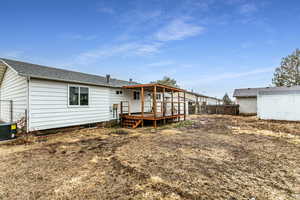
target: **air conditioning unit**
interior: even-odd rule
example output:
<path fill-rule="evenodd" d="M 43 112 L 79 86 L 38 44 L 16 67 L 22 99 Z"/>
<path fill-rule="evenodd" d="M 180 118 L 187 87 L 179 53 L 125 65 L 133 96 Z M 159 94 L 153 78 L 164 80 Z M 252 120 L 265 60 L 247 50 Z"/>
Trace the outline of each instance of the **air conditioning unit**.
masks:
<path fill-rule="evenodd" d="M 0 141 L 3 140 L 7 140 L 15 138 L 17 131 L 17 124 L 15 123 L 3 123 L 1 124 L 0 125 Z"/>

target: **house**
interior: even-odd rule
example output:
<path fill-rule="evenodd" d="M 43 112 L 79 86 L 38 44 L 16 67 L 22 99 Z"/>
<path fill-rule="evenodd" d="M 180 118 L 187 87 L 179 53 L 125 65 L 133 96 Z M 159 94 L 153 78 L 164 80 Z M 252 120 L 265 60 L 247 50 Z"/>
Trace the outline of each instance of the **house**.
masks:
<path fill-rule="evenodd" d="M 237 98 L 236 99 L 236 102 L 239 106 L 239 113 L 241 114 L 252 115 L 256 115 L 257 113 L 257 94 L 260 89 L 265 89 L 263 88 L 243 88 L 241 89 L 235 89 L 234 92 L 233 97 Z"/>
<path fill-rule="evenodd" d="M 136 84 L 129 81 L 118 80 L 112 78 L 108 75 L 105 77 L 82 73 L 54 68 L 1 58 L 0 61 L 0 79 L 1 83 L 0 98 L 0 107 L 1 121 L 26 121 L 27 131 L 32 131 L 63 127 L 107 121 L 117 118 L 120 109 L 115 106 L 120 104 L 120 102 L 125 100 L 130 102 L 132 112 L 138 110 L 140 105 L 136 91 L 123 90 L 122 86 Z"/>
<path fill-rule="evenodd" d="M 240 114 L 257 114 L 258 117 L 262 119 L 287 120 L 291 120 L 296 121 L 300 120 L 300 109 L 296 109 L 300 106 L 300 86 L 293 86 L 289 87 L 274 87 L 256 88 L 252 88 L 236 89 L 233 96 L 236 98 L 237 103 L 240 107 Z"/>
<path fill-rule="evenodd" d="M 129 88 L 138 84 L 131 81 L 120 80 L 112 78 L 108 74 L 106 77 L 83 73 L 60 69 L 7 59 L 0 58 L 0 117 L 2 122 L 24 122 L 27 132 L 32 131 L 49 129 L 103 122 L 117 119 L 123 108 L 123 114 L 125 114 L 125 104 L 128 104 L 127 114 L 140 113 L 142 105 L 141 99 L 144 99 L 143 111 L 148 114 L 154 112 L 154 101 L 161 106 L 161 111 L 168 109 L 162 107 L 162 102 L 169 96 L 170 99 L 170 92 L 178 92 L 180 99 L 176 103 L 181 106 L 172 109 L 172 114 L 180 116 L 179 119 L 188 114 L 187 105 L 189 104 L 185 100 L 185 90 L 164 86 L 157 84 L 150 87 L 146 84 L 136 88 Z M 155 86 L 158 89 L 156 95 L 157 100 L 154 100 L 152 91 Z M 141 95 L 141 88 L 146 88 L 142 97 Z M 166 91 L 165 96 L 162 101 L 162 96 L 163 91 Z M 168 104 L 169 108 L 172 105 Z"/>
<path fill-rule="evenodd" d="M 202 113 L 201 106 L 204 105 L 219 105 L 223 103 L 224 102 L 220 99 L 213 97 L 206 96 L 198 93 L 196 93 L 192 91 L 187 91 L 187 96 L 186 94 L 188 105 L 188 114 L 198 114 Z"/>

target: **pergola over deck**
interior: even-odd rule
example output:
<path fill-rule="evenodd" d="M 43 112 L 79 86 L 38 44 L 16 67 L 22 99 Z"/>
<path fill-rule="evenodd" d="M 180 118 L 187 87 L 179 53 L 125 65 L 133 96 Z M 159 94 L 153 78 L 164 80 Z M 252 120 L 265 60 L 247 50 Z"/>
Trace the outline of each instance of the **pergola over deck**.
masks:
<path fill-rule="evenodd" d="M 179 122 L 182 116 L 185 121 L 186 117 L 186 91 L 182 89 L 168 86 L 159 84 L 139 84 L 135 85 L 124 86 L 123 88 L 136 90 L 140 90 L 140 112 L 130 113 L 130 106 L 129 101 L 127 106 L 121 101 L 121 118 L 123 126 L 131 126 L 135 128 L 141 124 L 143 126 L 145 120 L 152 121 L 155 128 L 157 127 L 157 121 L 163 121 L 164 124 L 168 120 L 176 120 L 176 118 Z M 152 99 L 151 106 L 151 111 L 145 112 L 145 94 L 146 92 L 151 94 Z M 162 97 L 162 101 L 157 101 L 157 93 L 160 93 Z M 123 112 L 125 107 L 127 107 L 127 113 Z M 181 107 L 183 104 L 183 114 L 181 111 Z M 183 97 L 179 95 L 183 93 Z M 160 111 L 157 110 L 160 106 Z M 171 99 L 168 101 L 165 99 Z M 178 101 L 174 101 L 175 98 Z M 167 97 L 166 95 L 170 95 Z"/>

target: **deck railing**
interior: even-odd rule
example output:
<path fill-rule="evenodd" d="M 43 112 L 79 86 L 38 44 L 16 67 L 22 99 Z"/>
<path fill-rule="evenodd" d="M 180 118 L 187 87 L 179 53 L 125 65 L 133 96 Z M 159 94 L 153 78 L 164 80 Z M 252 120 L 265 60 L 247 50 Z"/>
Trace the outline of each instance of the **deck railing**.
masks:
<path fill-rule="evenodd" d="M 182 114 L 184 113 L 184 103 L 182 102 L 173 101 L 173 107 L 171 101 L 164 101 L 166 102 L 161 101 L 157 101 L 156 104 L 156 113 L 160 113 L 164 116 L 170 116 Z M 131 111 L 130 102 L 128 101 L 121 101 L 120 104 L 120 114 L 126 114 L 131 115 L 132 112 Z M 144 112 L 147 113 L 154 113 L 154 108 L 152 104 L 152 101 L 145 101 L 144 106 Z"/>
<path fill-rule="evenodd" d="M 129 101 L 121 101 L 120 106 L 120 110 L 121 116 L 122 114 L 126 114 L 130 115 L 130 105 Z"/>

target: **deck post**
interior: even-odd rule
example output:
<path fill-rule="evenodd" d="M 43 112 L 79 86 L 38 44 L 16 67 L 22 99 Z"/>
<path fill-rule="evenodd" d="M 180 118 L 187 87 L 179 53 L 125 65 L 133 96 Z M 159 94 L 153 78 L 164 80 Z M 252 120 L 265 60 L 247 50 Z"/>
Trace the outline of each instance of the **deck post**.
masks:
<path fill-rule="evenodd" d="M 130 108 L 130 101 L 128 101 L 128 115 L 131 115 Z"/>
<path fill-rule="evenodd" d="M 173 93 L 173 89 L 171 92 L 171 114 L 173 117 L 174 113 L 174 104 Z"/>
<path fill-rule="evenodd" d="M 157 89 L 156 85 L 154 85 L 153 90 L 153 108 L 154 118 L 153 125 L 155 129 L 157 126 L 156 116 L 157 114 L 157 108 L 156 95 Z"/>
<path fill-rule="evenodd" d="M 121 101 L 120 106 L 120 112 L 122 116 L 123 113 L 123 101 Z"/>
<path fill-rule="evenodd" d="M 162 101 L 162 107 L 163 117 L 166 117 L 165 116 L 166 112 L 165 99 L 165 88 L 163 88 L 163 92 L 162 96 L 163 100 Z M 166 124 L 166 119 L 164 118 L 163 121 L 164 124 Z"/>
<path fill-rule="evenodd" d="M 184 122 L 186 119 L 186 93 L 184 91 Z"/>
<path fill-rule="evenodd" d="M 177 112 L 178 116 L 178 121 L 180 121 L 180 92 L 178 92 L 178 114 Z"/>
<path fill-rule="evenodd" d="M 144 116 L 144 87 L 141 87 L 141 113 L 143 119 Z M 144 121 L 142 118 L 142 128 L 144 125 Z"/>
<path fill-rule="evenodd" d="M 199 114 L 199 102 L 198 98 L 199 98 L 197 95 L 196 100 L 195 113 L 195 114 Z"/>

